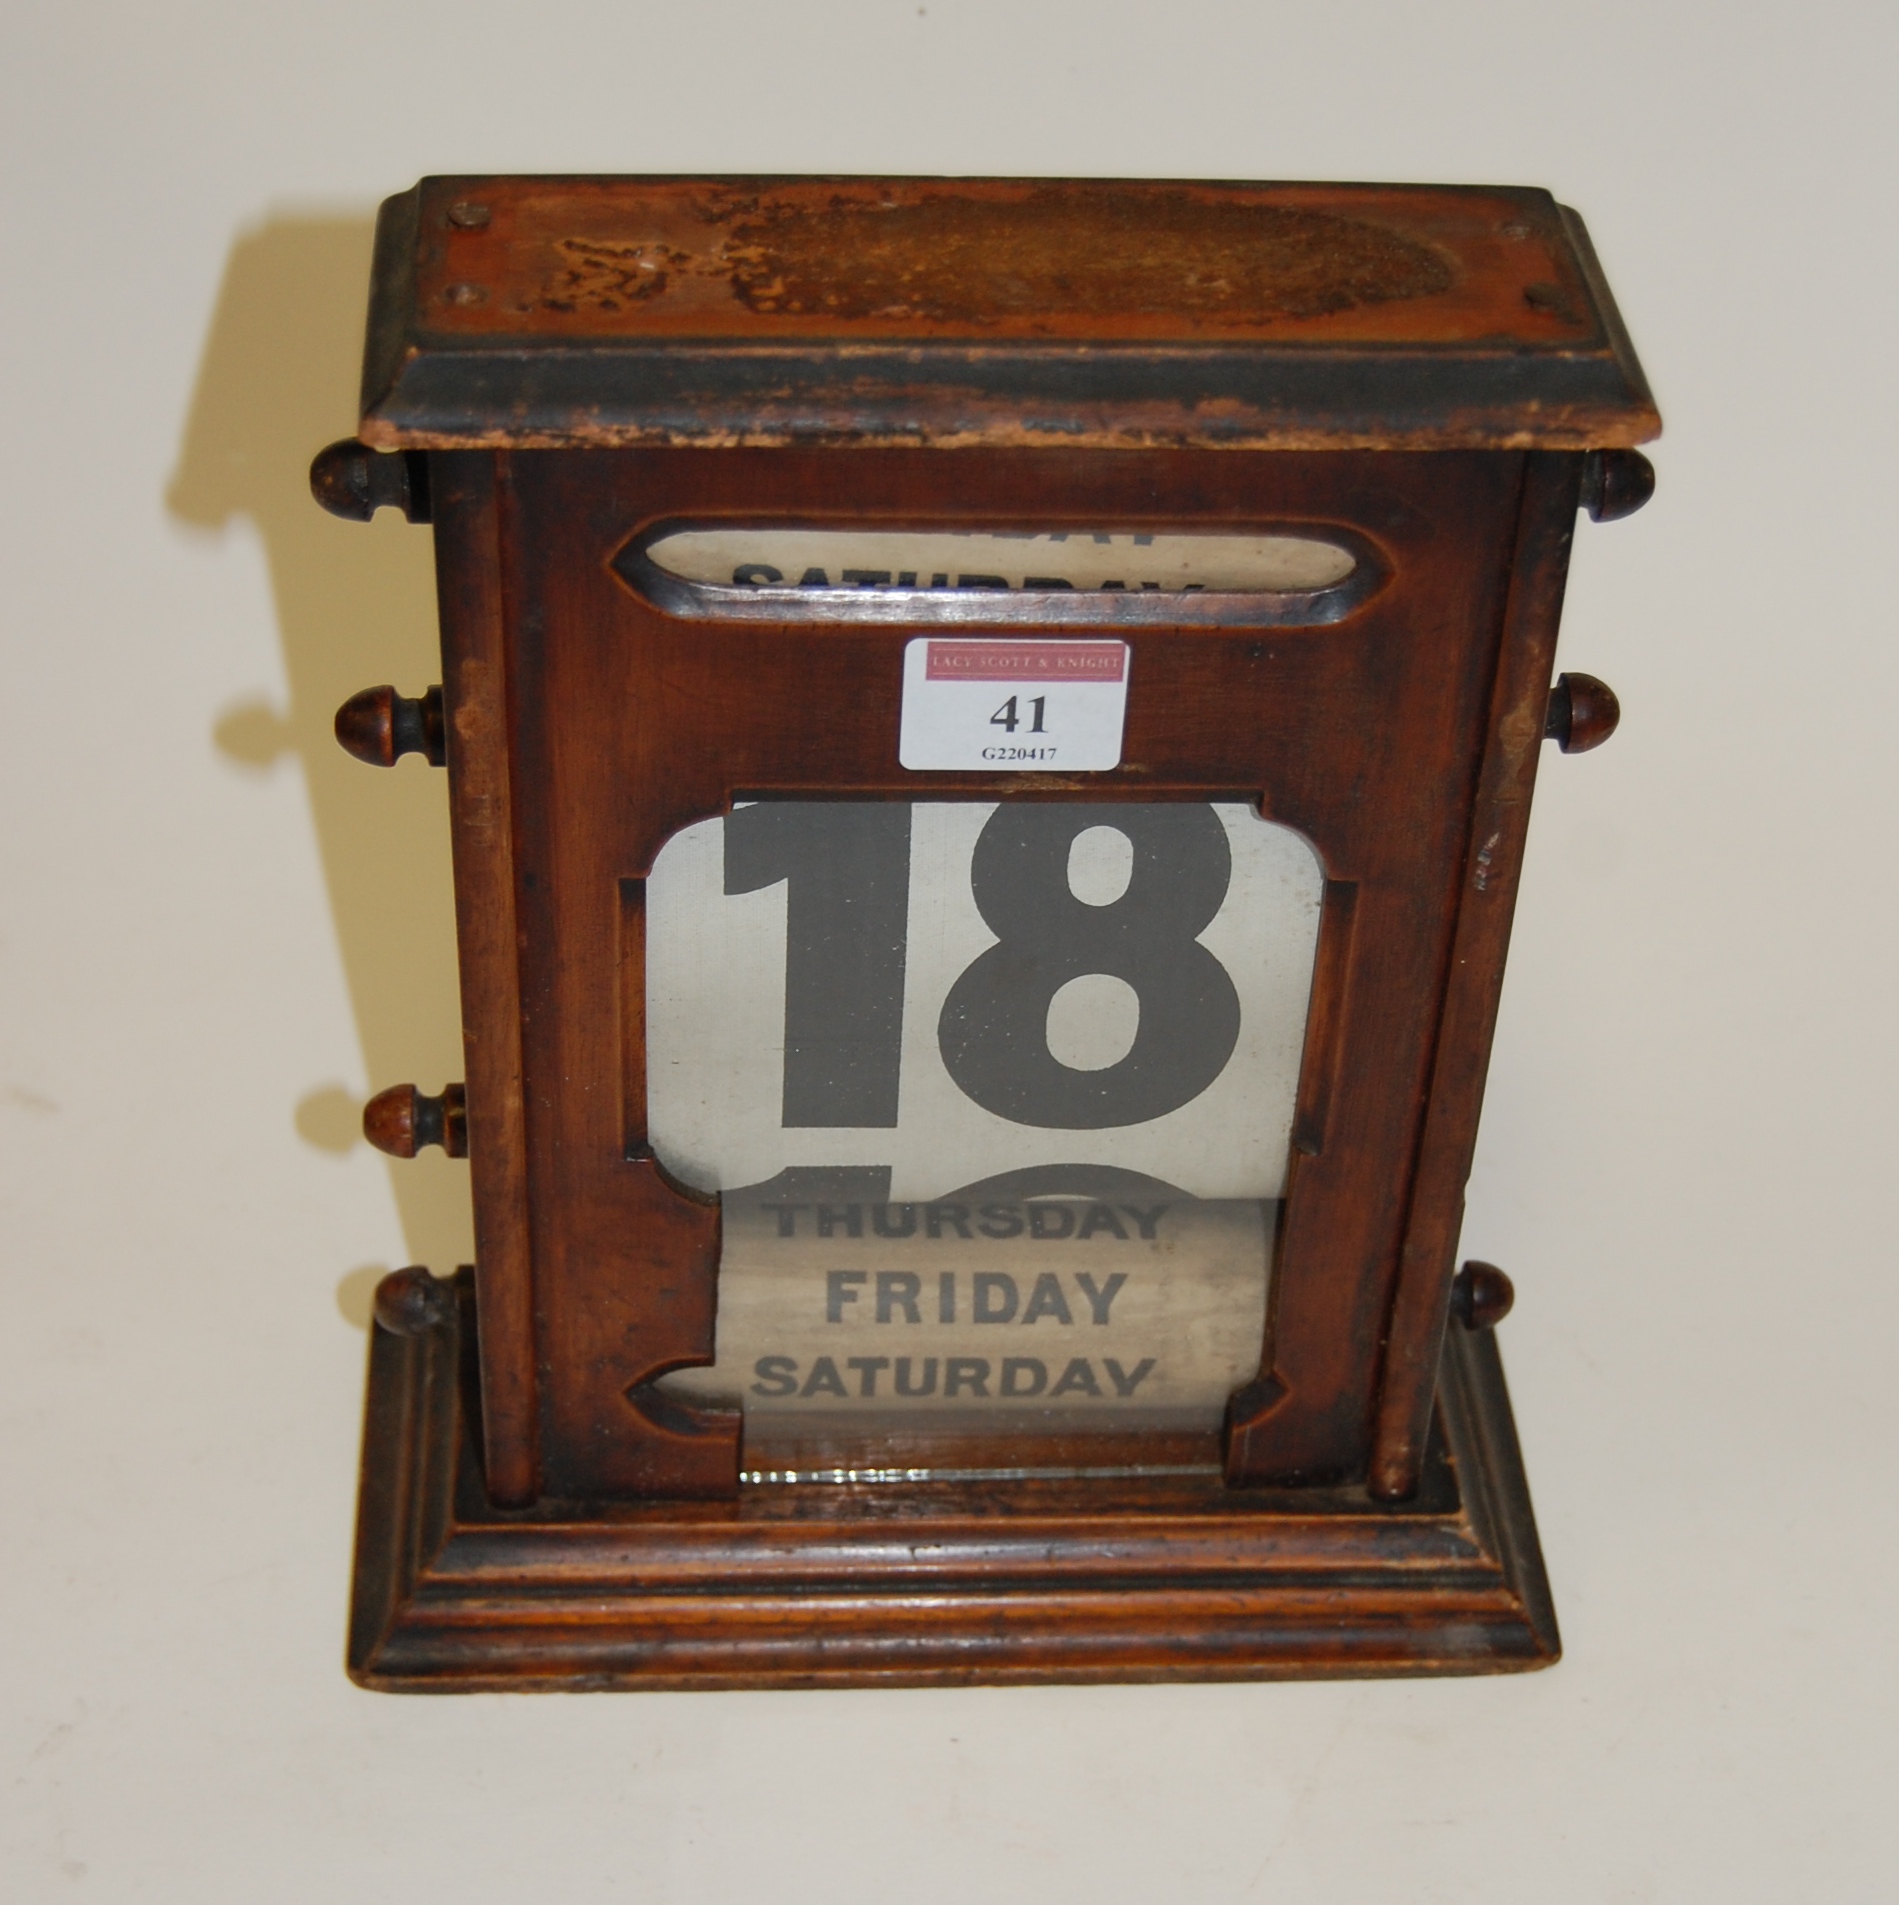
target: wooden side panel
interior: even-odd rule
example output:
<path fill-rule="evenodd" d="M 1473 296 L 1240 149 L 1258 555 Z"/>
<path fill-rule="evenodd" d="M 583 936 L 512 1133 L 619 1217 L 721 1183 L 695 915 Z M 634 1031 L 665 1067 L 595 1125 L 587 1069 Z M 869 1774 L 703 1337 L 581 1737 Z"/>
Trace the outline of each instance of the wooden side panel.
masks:
<path fill-rule="evenodd" d="M 436 456 L 432 467 L 448 769 L 482 1342 L 483 1420 L 489 1489 L 500 1504 L 526 1503 L 538 1494 L 535 1363 L 521 1041 L 521 1016 L 502 547 L 496 457 L 472 453 Z"/>
<path fill-rule="evenodd" d="M 514 757 L 521 987 L 519 1012 L 526 1083 L 524 1149 L 530 1192 L 541 1491 L 565 1498 L 730 1496 L 739 1485 L 740 1415 L 688 1405 L 652 1386 L 665 1371 L 711 1362 L 720 1234 L 719 1205 L 672 1183 L 644 1144 L 644 885 L 650 862 L 626 851 L 627 827 L 644 828 L 656 799 L 648 750 L 652 691 L 575 592 L 615 590 L 603 567 L 608 548 L 575 546 L 535 505 L 545 493 L 546 459 L 504 458 L 504 534 L 513 557 L 506 582 Z"/>
<path fill-rule="evenodd" d="M 1510 598 L 1489 723 L 1489 735 L 1473 821 L 1417 1173 L 1387 1340 L 1372 1471 L 1372 1488 L 1383 1498 L 1402 1499 L 1416 1489 L 1429 1422 L 1432 1383 L 1443 1345 L 1464 1193 L 1475 1145 L 1548 701 L 1581 474 L 1580 457 L 1541 452 L 1528 458 Z"/>

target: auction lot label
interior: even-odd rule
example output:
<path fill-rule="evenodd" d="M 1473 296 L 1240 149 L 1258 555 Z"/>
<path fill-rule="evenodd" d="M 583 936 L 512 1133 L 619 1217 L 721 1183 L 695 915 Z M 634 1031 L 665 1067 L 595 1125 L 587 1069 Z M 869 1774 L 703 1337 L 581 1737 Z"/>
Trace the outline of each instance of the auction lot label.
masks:
<path fill-rule="evenodd" d="M 909 770 L 985 769 L 991 771 L 1056 772 L 1107 770 L 1120 764 L 1128 692 L 1129 648 L 1116 640 L 921 638 L 906 644 L 899 749 L 900 765 Z"/>

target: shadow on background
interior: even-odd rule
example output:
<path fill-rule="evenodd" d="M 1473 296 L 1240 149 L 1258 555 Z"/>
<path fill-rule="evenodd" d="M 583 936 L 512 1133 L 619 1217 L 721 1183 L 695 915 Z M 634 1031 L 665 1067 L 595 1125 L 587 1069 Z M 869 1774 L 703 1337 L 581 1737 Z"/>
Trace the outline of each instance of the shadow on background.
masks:
<path fill-rule="evenodd" d="M 406 1080 L 433 1091 L 462 1073 L 445 776 L 413 756 L 389 771 L 364 766 L 342 753 L 331 731 L 335 708 L 355 690 L 387 681 L 411 695 L 439 679 L 430 533 L 385 510 L 372 525 L 335 520 L 311 500 L 306 476 L 311 457 L 328 442 L 353 434 L 373 227 L 368 217 L 278 218 L 239 239 L 232 253 L 206 346 L 168 506 L 177 520 L 214 531 L 247 516 L 260 532 L 267 554 L 289 684 L 288 708 L 252 700 L 218 714 L 211 737 L 224 758 L 260 770 L 297 756 L 305 777 L 370 1092 Z M 444 1273 L 473 1256 L 466 1166 L 434 1152 L 390 1166 L 409 1259 Z M 335 1155 L 360 1143 L 359 1100 L 326 1082 L 289 1112 L 306 1142 Z M 365 1322 L 373 1269 L 345 1276 L 337 1297 L 344 1314 Z"/>

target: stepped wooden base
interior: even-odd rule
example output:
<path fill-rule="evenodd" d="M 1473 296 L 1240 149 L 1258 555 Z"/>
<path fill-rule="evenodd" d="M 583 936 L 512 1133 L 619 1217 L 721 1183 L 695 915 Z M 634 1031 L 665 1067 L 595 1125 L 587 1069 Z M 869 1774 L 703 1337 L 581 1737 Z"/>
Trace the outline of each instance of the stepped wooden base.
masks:
<path fill-rule="evenodd" d="M 1532 1669 L 1555 1661 L 1559 1644 L 1494 1333 L 1452 1326 L 1439 1382 L 1433 1451 L 1419 1497 L 1393 1509 L 1352 1488 L 1276 1492 L 1226 1489 L 1215 1473 L 1078 1479 L 752 1483 L 732 1503 L 550 1504 L 512 1513 L 487 1503 L 471 1421 L 473 1296 L 464 1274 L 456 1306 L 413 1336 L 373 1330 L 348 1666 L 360 1685 L 398 1691 L 637 1689 L 1119 1681 L 1473 1673 Z"/>

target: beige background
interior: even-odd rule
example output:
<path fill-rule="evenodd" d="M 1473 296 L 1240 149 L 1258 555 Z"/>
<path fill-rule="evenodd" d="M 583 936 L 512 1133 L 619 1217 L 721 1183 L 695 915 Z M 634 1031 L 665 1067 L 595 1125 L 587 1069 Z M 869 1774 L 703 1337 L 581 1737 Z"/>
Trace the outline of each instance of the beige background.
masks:
<path fill-rule="evenodd" d="M 819 1900 L 1726 1901 L 1891 1898 L 1893 1462 L 1894 440 L 1894 11 L 1838 4 L 1068 4 L 271 4 L 12 6 L 0 28 L 4 413 L 0 1150 L 3 1892 L 16 1900 Z M 1394 1685 L 397 1700 L 352 1691 L 340 1669 L 367 1293 L 379 1268 L 465 1250 L 459 1166 L 390 1168 L 349 1141 L 356 1101 L 374 1086 L 457 1075 L 441 784 L 416 762 L 378 777 L 327 741 L 330 710 L 358 686 L 433 680 L 427 533 L 324 519 L 303 491 L 309 453 L 348 428 L 372 205 L 426 169 L 1082 172 L 1547 182 L 1587 215 L 1669 418 L 1658 501 L 1637 520 L 1580 534 L 1563 660 L 1611 680 L 1628 713 L 1609 749 L 1547 764 L 1464 1247 L 1508 1266 L 1521 1294 L 1504 1343 L 1569 1657 L 1536 1679 Z"/>

